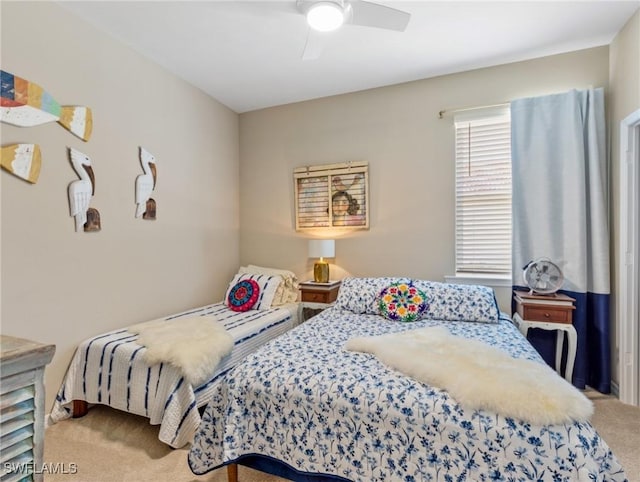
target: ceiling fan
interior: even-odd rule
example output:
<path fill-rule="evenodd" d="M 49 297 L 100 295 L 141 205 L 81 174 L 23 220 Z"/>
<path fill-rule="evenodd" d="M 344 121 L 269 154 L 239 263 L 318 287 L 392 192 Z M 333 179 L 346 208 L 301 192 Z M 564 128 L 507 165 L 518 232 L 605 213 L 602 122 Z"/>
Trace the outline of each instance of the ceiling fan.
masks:
<path fill-rule="evenodd" d="M 410 18 L 409 13 L 393 8 L 363 0 L 296 0 L 297 10 L 306 16 L 309 30 L 302 58 L 304 60 L 311 60 L 319 57 L 328 33 L 337 29 L 344 24 L 348 24 L 399 31 L 405 31 Z"/>

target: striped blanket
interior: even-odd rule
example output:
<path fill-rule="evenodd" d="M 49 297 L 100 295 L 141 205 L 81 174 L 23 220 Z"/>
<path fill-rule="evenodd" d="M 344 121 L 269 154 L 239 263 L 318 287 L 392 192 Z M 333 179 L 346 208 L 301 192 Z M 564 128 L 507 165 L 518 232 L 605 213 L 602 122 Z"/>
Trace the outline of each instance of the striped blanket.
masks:
<path fill-rule="evenodd" d="M 66 374 L 53 406 L 50 418 L 52 423 L 68 418 L 72 415 L 72 400 L 83 400 L 89 403 L 107 405 L 111 407 L 148 418 L 152 425 L 160 424 L 159 439 L 176 449 L 190 442 L 200 422 L 198 407 L 207 403 L 216 386 L 220 383 L 225 373 L 260 346 L 295 326 L 297 315 L 297 304 L 290 304 L 262 311 L 233 312 L 221 302 L 166 317 L 165 320 L 187 319 L 197 315 L 212 315 L 223 325 L 233 338 L 234 346 L 232 352 L 221 360 L 211 378 L 199 386 L 193 386 L 186 381 L 179 369 L 170 364 L 162 363 L 151 366 L 144 360 L 145 348 L 136 342 L 138 336 L 128 332 L 126 328 L 102 334 L 84 341 L 78 347 Z"/>

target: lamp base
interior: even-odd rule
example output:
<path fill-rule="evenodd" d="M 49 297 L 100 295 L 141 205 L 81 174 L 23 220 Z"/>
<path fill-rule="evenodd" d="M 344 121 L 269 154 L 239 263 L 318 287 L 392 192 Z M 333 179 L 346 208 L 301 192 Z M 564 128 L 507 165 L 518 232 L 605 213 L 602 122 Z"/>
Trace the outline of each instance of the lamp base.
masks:
<path fill-rule="evenodd" d="M 314 265 L 314 282 L 321 283 L 329 283 L 329 264 L 324 261 L 317 261 Z"/>

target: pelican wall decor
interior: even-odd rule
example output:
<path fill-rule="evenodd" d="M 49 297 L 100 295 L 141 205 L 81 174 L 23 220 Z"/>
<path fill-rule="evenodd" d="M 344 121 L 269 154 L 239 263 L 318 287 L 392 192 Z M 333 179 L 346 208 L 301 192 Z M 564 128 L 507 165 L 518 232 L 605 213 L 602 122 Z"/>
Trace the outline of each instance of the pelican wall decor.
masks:
<path fill-rule="evenodd" d="M 141 146 L 140 149 L 140 160 L 144 173 L 136 177 L 135 188 L 136 210 L 135 217 L 142 217 L 143 219 L 156 220 L 156 204 L 154 199 L 150 197 L 155 188 L 157 177 L 156 161 L 154 156 Z"/>
<path fill-rule="evenodd" d="M 83 230 L 86 232 L 96 231 L 100 231 L 100 219 L 99 212 L 95 209 L 89 207 L 91 199 L 95 192 L 95 178 L 89 157 L 76 149 L 69 148 L 70 159 L 73 167 L 80 179 L 70 183 L 68 189 L 68 193 L 70 209 L 70 215 L 75 218 L 75 228 L 76 232 Z M 90 215 L 90 222 L 87 221 Z"/>
<path fill-rule="evenodd" d="M 30 127 L 56 121 L 72 133 L 85 141 L 89 140 L 92 130 L 92 113 L 90 108 L 82 106 L 62 106 L 47 92 L 39 85 L 4 71 L 0 71 L 0 121 L 20 127 Z"/>
<path fill-rule="evenodd" d="M 39 176 L 41 165 L 41 152 L 38 144 L 14 144 L 1 147 L 1 166 L 9 172 L 31 183 L 36 183 Z"/>

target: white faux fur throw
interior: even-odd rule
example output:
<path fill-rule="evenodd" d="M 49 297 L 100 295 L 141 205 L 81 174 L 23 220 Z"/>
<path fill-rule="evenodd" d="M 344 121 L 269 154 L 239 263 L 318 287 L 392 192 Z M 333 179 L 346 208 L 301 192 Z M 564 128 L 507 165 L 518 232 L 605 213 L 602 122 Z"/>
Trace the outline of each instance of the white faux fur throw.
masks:
<path fill-rule="evenodd" d="M 383 363 L 417 380 L 445 390 L 461 405 L 474 409 L 483 409 L 538 425 L 555 424 L 589 420 L 593 412 L 592 402 L 545 364 L 523 359 L 512 358 L 508 353 L 479 341 L 453 336 L 445 327 L 418 328 L 402 333 L 350 339 L 344 347 L 348 350 L 375 354 Z"/>
<path fill-rule="evenodd" d="M 136 342 L 147 348 L 144 354 L 145 360 L 152 365 L 163 362 L 169 363 L 180 369 L 188 382 L 196 387 L 207 380 L 212 374 L 222 358 L 231 352 L 234 345 L 232 337 L 213 315 L 182 317 L 173 320 L 155 320 L 137 324 L 130 327 L 126 330 L 139 336 Z"/>

